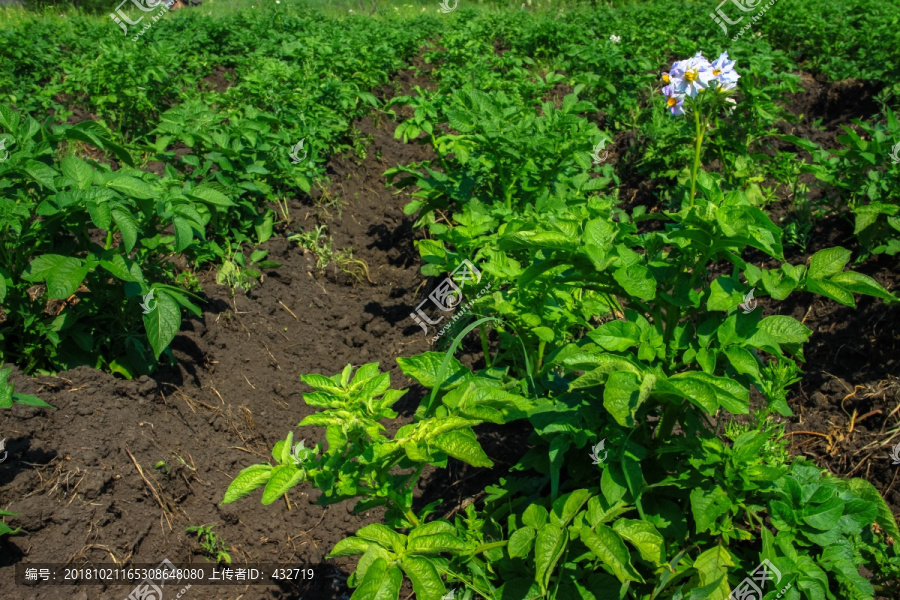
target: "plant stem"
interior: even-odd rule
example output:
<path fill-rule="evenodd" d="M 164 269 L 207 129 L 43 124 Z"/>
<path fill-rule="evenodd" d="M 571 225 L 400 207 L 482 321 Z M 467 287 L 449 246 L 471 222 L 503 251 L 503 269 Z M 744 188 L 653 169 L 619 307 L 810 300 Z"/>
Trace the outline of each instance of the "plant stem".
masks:
<path fill-rule="evenodd" d="M 668 404 L 665 409 L 657 432 L 657 440 L 667 440 L 671 435 L 680 407 L 674 404 Z"/>
<path fill-rule="evenodd" d="M 430 134 L 432 147 L 437 155 L 444 170 L 445 174 L 449 175 L 451 172 L 447 164 L 443 155 L 439 150 L 434 133 Z"/>
<path fill-rule="evenodd" d="M 415 526 L 419 526 L 420 522 L 413 512 L 409 509 L 403 509 L 403 513 L 407 520 Z"/>
<path fill-rule="evenodd" d="M 508 541 L 505 540 L 503 541 L 494 542 L 486 544 L 483 544 L 475 548 L 474 554 L 478 554 L 497 547 L 501 547 L 507 545 Z"/>
<path fill-rule="evenodd" d="M 699 111 L 695 109 L 694 113 L 696 129 L 696 136 L 694 160 L 691 175 L 690 207 L 694 207 L 694 202 L 696 190 L 697 175 L 700 163 L 701 148 L 705 129 L 705 119 L 701 126 Z"/>
<path fill-rule="evenodd" d="M 489 368 L 491 367 L 491 359 L 489 346 L 487 338 L 486 329 L 483 325 L 479 326 L 482 347 L 484 355 L 485 362 L 485 366 Z"/>

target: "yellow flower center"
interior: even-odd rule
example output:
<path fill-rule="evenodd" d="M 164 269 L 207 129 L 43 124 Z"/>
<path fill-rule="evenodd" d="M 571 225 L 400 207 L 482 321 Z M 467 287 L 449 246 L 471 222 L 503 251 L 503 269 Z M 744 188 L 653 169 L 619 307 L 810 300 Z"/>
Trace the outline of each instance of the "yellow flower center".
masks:
<path fill-rule="evenodd" d="M 686 81 L 691 82 L 695 81 L 697 78 L 698 73 L 697 70 L 686 71 L 684 78 Z"/>
<path fill-rule="evenodd" d="M 670 77 L 669 75 L 664 73 L 662 76 L 662 79 L 663 83 L 668 84 L 670 83 Z"/>
<path fill-rule="evenodd" d="M 717 76 L 722 73 L 722 71 L 718 69 L 714 69 L 713 71 L 713 75 L 716 76 Z"/>
<path fill-rule="evenodd" d="M 669 97 L 667 100 L 667 107 L 672 107 L 676 105 L 678 101 L 676 97 Z"/>

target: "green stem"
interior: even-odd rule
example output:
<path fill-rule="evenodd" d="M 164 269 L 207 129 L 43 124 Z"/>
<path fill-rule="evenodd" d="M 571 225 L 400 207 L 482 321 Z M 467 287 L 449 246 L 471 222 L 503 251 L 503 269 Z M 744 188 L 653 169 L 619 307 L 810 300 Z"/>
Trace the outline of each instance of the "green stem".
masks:
<path fill-rule="evenodd" d="M 420 522 L 415 515 L 410 509 L 404 509 L 403 512 L 404 515 L 410 523 L 411 523 L 416 527 L 420 525 Z"/>
<path fill-rule="evenodd" d="M 484 355 L 485 363 L 486 367 L 491 368 L 491 359 L 487 337 L 486 329 L 484 325 L 479 326 L 482 347 Z"/>
<path fill-rule="evenodd" d="M 444 157 L 438 148 L 434 134 L 430 134 L 432 146 L 434 151 L 437 155 L 444 170 L 445 174 L 449 175 L 451 172 L 448 166 L 445 161 Z"/>
<path fill-rule="evenodd" d="M 676 327 L 680 319 L 680 312 L 676 306 L 667 304 L 665 312 L 665 328 L 663 333 L 664 341 L 664 346 L 667 348 L 672 339 Z"/>
<path fill-rule="evenodd" d="M 494 542 L 486 544 L 483 544 L 475 548 L 474 554 L 478 554 L 497 547 L 502 547 L 508 544 L 508 540 L 503 540 L 505 541 Z"/>
<path fill-rule="evenodd" d="M 665 441 L 670 437 L 679 412 L 680 406 L 673 404 L 668 404 L 664 410 L 658 431 L 657 440 Z"/>
<path fill-rule="evenodd" d="M 701 150 L 705 128 L 705 122 L 701 125 L 699 112 L 695 108 L 694 113 L 696 129 L 696 138 L 694 160 L 691 175 L 690 207 L 694 207 L 694 202 L 696 190 L 697 175 L 700 164 L 700 160 Z"/>

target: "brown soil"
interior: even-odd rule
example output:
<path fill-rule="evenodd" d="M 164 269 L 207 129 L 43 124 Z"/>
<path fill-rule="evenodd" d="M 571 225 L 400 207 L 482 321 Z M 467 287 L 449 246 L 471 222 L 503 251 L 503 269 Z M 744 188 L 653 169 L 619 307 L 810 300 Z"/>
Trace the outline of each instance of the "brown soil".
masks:
<path fill-rule="evenodd" d="M 235 82 L 235 70 L 232 68 L 227 68 L 219 65 L 214 68 L 213 72 L 200 80 L 202 88 L 220 93 L 224 93 L 229 88 L 233 86 Z"/>
<path fill-rule="evenodd" d="M 322 440 L 322 429 L 294 427 L 313 410 L 302 403 L 300 373 L 337 374 L 348 363 L 378 362 L 391 373 L 394 387 L 408 387 L 394 359 L 428 350 L 427 339 L 407 315 L 428 290 L 417 290 L 422 282 L 410 219 L 401 212 L 409 197 L 386 189 L 382 172 L 391 166 L 429 158 L 427 147 L 393 140 L 394 123 L 366 118 L 355 123 L 356 129 L 373 140 L 363 161 L 338 156 L 329 163 L 330 195 L 342 201 L 342 218 L 336 220 L 335 210 L 293 200 L 291 231 L 327 224 L 336 248 L 353 247 L 354 257 L 366 261 L 373 284 L 358 282 L 330 264 L 325 274 L 316 273 L 314 257 L 281 238 L 266 243 L 271 259 L 284 264 L 246 294 L 216 285 L 211 271 L 200 278 L 209 301 L 202 317 L 188 319 L 172 346 L 179 363 L 151 377 L 127 382 L 88 368 L 80 368 L 52 377 L 25 378 L 16 369 L 12 377 L 17 391 L 37 395 L 59 408 L 54 411 L 17 406 L 0 414 L 0 430 L 7 439 L 8 458 L 0 467 L 3 508 L 20 514 L 6 519 L 12 527 L 21 526 L 25 534 L 0 540 L 0 581 L 12 581 L 15 563 L 119 562 L 144 563 L 204 561 L 195 537 L 185 532 L 187 526 L 213 524 L 235 561 L 316 565 L 314 598 L 336 599 L 349 592 L 344 581 L 356 560 L 342 559 L 320 564 L 336 542 L 379 518 L 378 510 L 352 516 L 352 502 L 323 507 L 312 504 L 318 494 L 306 485 L 291 494 L 290 510 L 284 501 L 262 507 L 257 494 L 227 506 L 217 506 L 231 479 L 245 466 L 268 460 L 271 447 L 293 427 L 295 436 L 314 443 Z M 14 588 L 6 588 L 2 598 L 70 598 L 122 598 L 131 588 L 116 586 Z M 289 587 L 202 587 L 208 598 L 295 598 L 302 589 Z M 413 390 L 401 408 L 407 413 L 421 394 Z M 169 473 L 153 468 L 160 461 L 165 461 Z M 426 83 L 403 75 L 410 85 Z"/>

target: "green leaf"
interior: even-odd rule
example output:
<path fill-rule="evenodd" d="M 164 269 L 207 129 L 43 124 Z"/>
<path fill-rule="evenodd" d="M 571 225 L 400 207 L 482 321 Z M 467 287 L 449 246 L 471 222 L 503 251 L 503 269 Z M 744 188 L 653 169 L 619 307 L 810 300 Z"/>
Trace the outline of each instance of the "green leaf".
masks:
<path fill-rule="evenodd" d="M 888 300 L 894 300 L 897 298 L 886 290 L 874 279 L 866 275 L 853 271 L 846 271 L 836 275 L 831 278 L 832 282 L 852 292 L 863 294 Z"/>
<path fill-rule="evenodd" d="M 57 408 L 37 397 L 32 395 L 19 393 L 14 393 L 12 396 L 12 400 L 16 403 L 29 406 L 42 407 Z"/>
<path fill-rule="evenodd" d="M 461 431 L 454 431 L 438 436 L 429 442 L 450 456 L 463 461 L 476 467 L 492 467 L 494 463 L 490 460 L 477 440 L 474 433 L 469 430 L 469 432 Z"/>
<path fill-rule="evenodd" d="M 715 486 L 709 491 L 700 488 L 694 488 L 690 494 L 691 508 L 695 523 L 697 535 L 710 530 L 719 517 L 727 513 L 731 505 L 727 494 L 720 486 Z"/>
<path fill-rule="evenodd" d="M 175 251 L 180 252 L 189 246 L 193 240 L 193 233 L 191 225 L 187 220 L 176 216 L 173 220 L 173 224 L 175 232 Z"/>
<path fill-rule="evenodd" d="M 82 260 L 77 258 L 51 254 L 47 254 L 35 258 L 28 266 L 22 278 L 29 282 L 46 281 L 49 297 L 55 299 L 62 299 L 67 298 L 73 294 L 81 284 L 89 271 L 89 267 L 83 266 Z"/>
<path fill-rule="evenodd" d="M 416 527 L 408 533 L 407 549 L 409 553 L 414 554 L 460 553 L 466 550 L 467 546 L 456 530 L 449 522 L 442 520 L 437 520 Z"/>
<path fill-rule="evenodd" d="M 131 212 L 121 206 L 114 206 L 111 210 L 111 214 L 121 233 L 127 251 L 131 252 L 137 242 L 140 229 L 138 224 Z"/>
<path fill-rule="evenodd" d="M 791 317 L 782 315 L 772 315 L 762 320 L 758 326 L 759 329 L 773 338 L 780 344 L 802 344 L 808 341 L 811 331 L 799 321 Z"/>
<path fill-rule="evenodd" d="M 855 308 L 855 302 L 852 294 L 841 286 L 830 281 L 808 278 L 806 281 L 806 287 L 807 291 L 821 295 L 836 301 L 851 308 Z"/>
<path fill-rule="evenodd" d="M 429 559 L 420 557 L 406 557 L 401 562 L 401 566 L 403 570 L 411 580 L 415 597 L 424 600 L 441 600 L 446 591 L 441 578 L 436 568 Z"/>
<path fill-rule="evenodd" d="M 268 505 L 276 501 L 290 489 L 298 484 L 304 477 L 304 471 L 291 464 L 283 464 L 273 468 L 269 479 L 263 492 L 261 501 L 263 505 Z"/>
<path fill-rule="evenodd" d="M 205 203 L 214 205 L 215 206 L 226 207 L 237 206 L 227 196 L 207 184 L 203 184 L 196 187 L 186 194 L 189 196 Z"/>
<path fill-rule="evenodd" d="M 733 443 L 734 460 L 736 464 L 749 462 L 756 457 L 758 452 L 765 444 L 769 438 L 768 432 L 759 432 L 749 431 L 742 433 Z"/>
<path fill-rule="evenodd" d="M 635 265 L 625 267 L 621 267 L 613 272 L 613 278 L 629 295 L 634 296 L 643 300 L 651 300 L 655 298 L 658 284 L 648 268 L 642 265 Z"/>
<path fill-rule="evenodd" d="M 571 441 L 568 436 L 559 435 L 552 438 L 548 452 L 551 481 L 551 498 L 556 498 L 559 488 L 560 476 L 562 472 L 563 463 L 566 453 L 571 445 Z"/>
<path fill-rule="evenodd" d="M 738 283 L 730 277 L 723 276 L 714 280 L 710 286 L 710 295 L 707 301 L 707 309 L 710 311 L 729 311 L 735 308 L 743 302 L 743 294 L 738 291 Z"/>
<path fill-rule="evenodd" d="M 524 558 L 530 554 L 536 534 L 536 530 L 532 527 L 528 526 L 524 526 L 516 530 L 510 537 L 507 550 L 511 558 L 515 558 L 519 557 Z"/>
<path fill-rule="evenodd" d="M 749 414 L 749 390 L 734 380 L 729 378 L 712 376 L 706 373 L 698 372 L 691 372 L 684 377 L 690 379 L 697 381 L 701 381 L 713 389 L 717 404 L 733 414 Z"/>
<path fill-rule="evenodd" d="M 878 515 L 876 521 L 887 534 L 895 540 L 895 546 L 900 540 L 900 531 L 894 518 L 892 511 L 884 499 L 875 487 L 869 482 L 863 479 L 854 478 L 847 481 L 848 485 L 852 491 L 865 500 L 873 502 L 877 505 Z"/>
<path fill-rule="evenodd" d="M 143 275 L 135 262 L 120 255 L 121 254 L 115 254 L 108 260 L 100 260 L 100 266 L 122 281 L 139 283 L 143 282 Z"/>
<path fill-rule="evenodd" d="M 819 251 L 811 257 L 809 266 L 808 277 L 812 279 L 824 279 L 841 272 L 844 267 L 851 258 L 851 252 L 841 247 L 835 247 Z"/>
<path fill-rule="evenodd" d="M 7 535 L 15 535 L 21 531 L 21 527 L 13 529 L 4 523 L 0 521 L 0 536 Z"/>
<path fill-rule="evenodd" d="M 396 359 L 404 375 L 414 379 L 426 388 L 434 388 L 437 384 L 437 376 L 445 354 L 437 352 L 425 352 L 425 353 L 410 357 L 400 357 Z M 442 390 L 449 390 L 459 384 L 459 379 L 470 371 L 455 358 L 451 358 L 448 367 L 447 376 L 441 387 Z"/>
<path fill-rule="evenodd" d="M 144 200 L 156 198 L 156 193 L 154 189 L 151 185 L 140 179 L 124 175 L 116 175 L 115 178 L 106 183 L 107 187 L 114 189 L 124 194 L 129 197 Z"/>
<path fill-rule="evenodd" d="M 613 530 L 637 548 L 643 559 L 658 567 L 666 561 L 665 548 L 665 542 L 663 537 L 654 525 L 646 521 L 627 519 L 617 519 L 613 524 Z"/>
<path fill-rule="evenodd" d="M 801 516 L 802 520 L 814 528 L 824 531 L 828 531 L 834 529 L 840 520 L 844 510 L 844 501 L 835 497 L 829 501 L 819 505 L 808 506 L 804 507 Z"/>
<path fill-rule="evenodd" d="M 536 250 L 540 249 L 553 250 L 555 249 L 573 251 L 577 248 L 578 242 L 571 237 L 561 232 L 549 231 L 519 231 L 513 233 L 501 236 L 499 240 L 499 245 L 502 250 L 512 250 L 523 249 Z"/>
<path fill-rule="evenodd" d="M 396 532 L 392 529 L 384 525 L 378 523 L 374 523 L 367 526 L 356 532 L 356 536 L 376 543 L 388 550 L 392 550 L 398 554 L 402 553 L 405 549 L 407 545 L 407 536 Z"/>
<path fill-rule="evenodd" d="M 373 542 L 352 536 L 338 542 L 326 558 L 329 559 L 346 556 L 352 556 L 364 554 Z"/>
<path fill-rule="evenodd" d="M 86 162 L 74 155 L 68 155 L 62 160 L 61 167 L 62 173 L 74 181 L 78 189 L 85 190 L 89 188 L 93 180 L 93 170 Z"/>
<path fill-rule="evenodd" d="M 629 581 L 644 582 L 643 578 L 636 571 L 632 565 L 630 555 L 621 537 L 614 530 L 600 523 L 596 528 L 596 533 L 586 526 L 582 526 L 580 533 L 580 539 L 609 569 L 614 576 L 623 584 Z"/>
<path fill-rule="evenodd" d="M 111 224 L 111 211 L 109 203 L 106 200 L 97 198 L 99 199 L 88 199 L 85 201 L 86 207 L 93 223 L 99 228 L 104 230 L 108 230 Z"/>
<path fill-rule="evenodd" d="M 256 464 L 243 469 L 231 483 L 225 493 L 222 504 L 227 504 L 235 501 L 248 495 L 258 488 L 266 484 L 271 476 L 272 468 L 270 464 Z"/>
<path fill-rule="evenodd" d="M 523 513 L 522 519 L 524 524 L 530 526 L 536 530 L 539 529 L 549 521 L 549 512 L 543 506 L 536 504 L 530 504 Z"/>
<path fill-rule="evenodd" d="M 43 163 L 33 160 L 28 160 L 25 166 L 25 172 L 38 183 L 44 187 L 52 191 L 57 191 L 54 181 L 58 174 L 54 169 Z"/>
<path fill-rule="evenodd" d="M 756 381 L 761 381 L 762 377 L 759 367 L 759 363 L 751 352 L 739 346 L 730 346 L 724 351 L 731 365 L 739 374 L 748 375 L 754 377 Z"/>
<path fill-rule="evenodd" d="M 614 505 L 625 496 L 627 489 L 627 483 L 624 474 L 620 465 L 616 464 L 611 464 L 606 467 L 601 476 L 601 490 L 605 499 L 609 505 Z"/>
<path fill-rule="evenodd" d="M 563 527 L 567 526 L 574 517 L 581 509 L 584 504 L 589 500 L 592 495 L 587 489 L 579 489 L 564 495 L 554 501 L 551 513 L 551 521 Z"/>
<path fill-rule="evenodd" d="M 700 554 L 694 562 L 694 567 L 698 572 L 701 585 L 706 586 L 719 581 L 719 587 L 707 596 L 708 600 L 723 600 L 728 597 L 730 590 L 727 581 L 728 567 L 735 565 L 726 547 L 718 545 Z"/>
<path fill-rule="evenodd" d="M 640 402 L 641 383 L 639 378 L 632 373 L 616 371 L 610 374 L 603 394 L 603 406 L 616 421 L 620 425 L 624 427 L 633 427 L 635 423 L 634 417 Z"/>
<path fill-rule="evenodd" d="M 398 600 L 403 579 L 403 575 L 399 568 L 392 566 L 383 558 L 377 558 L 368 566 L 362 581 L 351 597 L 351 600 Z"/>
<path fill-rule="evenodd" d="M 615 320 L 604 324 L 589 333 L 588 336 L 600 346 L 606 350 L 616 352 L 622 352 L 633 346 L 640 345 L 640 331 L 637 325 L 629 321 Z"/>
<path fill-rule="evenodd" d="M 535 541 L 535 581 L 545 593 L 554 568 L 561 557 L 568 542 L 568 534 L 566 530 L 559 526 L 552 523 L 547 523 L 537 533 Z"/>
<path fill-rule="evenodd" d="M 546 327 L 536 327 L 531 330 L 541 341 L 546 342 L 552 342 L 554 338 L 554 332 L 552 328 Z"/>
<path fill-rule="evenodd" d="M 148 338 L 157 360 L 161 354 L 169 345 L 179 331 L 181 323 L 181 312 L 179 304 L 169 293 L 161 289 L 154 289 L 154 295 L 158 305 L 148 313 L 143 315 L 143 319 Z"/>
<path fill-rule="evenodd" d="M 708 414 L 713 415 L 718 410 L 719 406 L 714 388 L 700 378 L 695 376 L 700 372 L 693 371 L 677 374 L 661 382 L 660 389 L 673 392 L 680 397 L 686 399 L 702 409 Z"/>
<path fill-rule="evenodd" d="M 254 223 L 254 228 L 257 235 L 257 243 L 262 244 L 269 240 L 273 233 L 274 218 L 275 214 L 274 211 L 268 210 L 264 214 L 259 216 Z"/>

